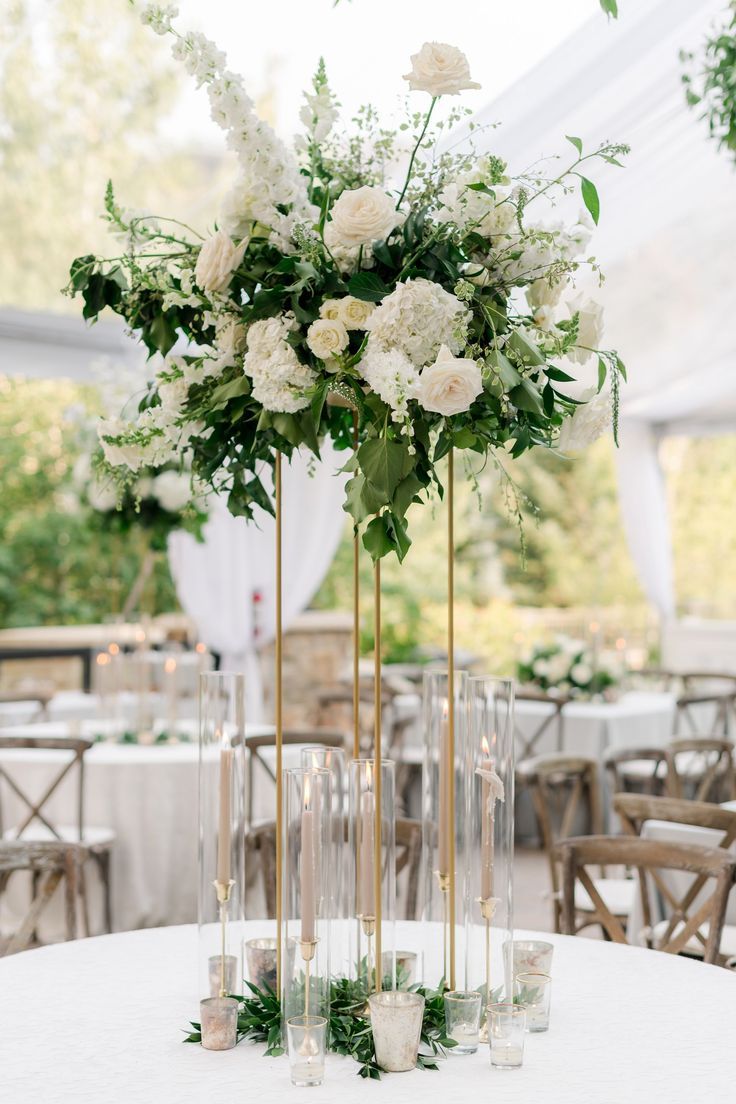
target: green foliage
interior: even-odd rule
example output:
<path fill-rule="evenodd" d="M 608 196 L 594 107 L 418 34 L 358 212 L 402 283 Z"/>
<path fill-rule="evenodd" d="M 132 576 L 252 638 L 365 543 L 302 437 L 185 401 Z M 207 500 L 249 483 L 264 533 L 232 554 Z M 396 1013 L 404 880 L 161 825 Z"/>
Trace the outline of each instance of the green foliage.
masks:
<path fill-rule="evenodd" d="M 706 39 L 699 54 L 683 51 L 680 55 L 681 61 L 688 67 L 683 73 L 682 78 L 688 105 L 700 111 L 700 118 L 707 121 L 710 137 L 717 142 L 719 148 L 727 150 L 732 159 L 736 160 L 736 0 L 731 0 L 724 12 L 722 25 Z"/>

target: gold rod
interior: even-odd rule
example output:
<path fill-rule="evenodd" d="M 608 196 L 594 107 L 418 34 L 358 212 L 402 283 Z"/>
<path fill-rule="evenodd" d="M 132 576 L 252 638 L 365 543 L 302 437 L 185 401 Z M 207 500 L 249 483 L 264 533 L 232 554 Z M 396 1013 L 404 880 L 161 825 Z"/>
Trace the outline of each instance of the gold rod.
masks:
<path fill-rule="evenodd" d="M 353 540 L 353 758 L 359 758 L 360 752 L 360 692 L 359 671 L 360 649 L 360 582 L 359 577 L 360 555 L 360 537 L 356 527 Z M 353 412 L 353 448 L 357 451 L 359 440 L 359 426 L 358 413 Z"/>
<path fill-rule="evenodd" d="M 375 912 L 375 991 L 380 991 L 382 987 L 382 893 L 382 774 L 381 745 L 382 731 L 381 698 L 381 569 L 379 558 L 374 565 L 374 757 L 375 779 Z"/>
<path fill-rule="evenodd" d="M 222 902 L 220 906 L 221 937 L 220 976 L 220 988 L 219 995 L 221 998 L 226 996 L 225 973 L 226 939 L 226 930 L 227 910 L 226 903 Z"/>
<path fill-rule="evenodd" d="M 448 541 L 448 565 L 447 576 L 448 598 L 448 753 L 450 772 L 448 800 L 449 834 L 449 901 L 448 915 L 449 931 L 450 973 L 449 982 L 451 990 L 455 990 L 455 964 L 456 952 L 455 941 L 456 887 L 455 850 L 455 679 L 454 632 L 454 451 L 451 447 L 448 457 L 448 493 L 447 497 L 448 523 L 447 535 Z"/>
<path fill-rule="evenodd" d="M 305 1017 L 309 1016 L 310 988 L 310 960 L 308 959 L 305 963 Z"/>
<path fill-rule="evenodd" d="M 277 993 L 281 994 L 282 957 L 281 952 L 282 920 L 282 871 L 283 787 L 282 764 L 283 726 L 282 676 L 283 658 L 282 620 L 282 485 L 281 454 L 278 450 L 275 455 L 274 479 L 275 489 L 275 619 L 275 696 L 276 760 L 276 916 L 277 930 L 276 953 Z"/>

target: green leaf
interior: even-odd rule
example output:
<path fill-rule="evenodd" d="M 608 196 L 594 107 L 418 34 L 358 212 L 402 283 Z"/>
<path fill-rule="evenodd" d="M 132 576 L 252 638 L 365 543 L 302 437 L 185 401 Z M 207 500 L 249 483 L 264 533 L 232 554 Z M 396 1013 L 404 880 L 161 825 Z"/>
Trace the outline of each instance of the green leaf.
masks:
<path fill-rule="evenodd" d="M 212 394 L 210 401 L 213 408 L 221 405 L 225 405 L 230 399 L 246 395 L 250 392 L 251 386 L 250 381 L 247 376 L 242 375 L 218 387 Z"/>
<path fill-rule="evenodd" d="M 489 354 L 486 359 L 487 363 L 493 368 L 495 368 L 505 388 L 510 388 L 516 386 L 521 382 L 521 377 L 516 369 L 505 355 L 499 351 L 494 349 Z"/>
<path fill-rule="evenodd" d="M 578 137 L 567 135 L 565 135 L 566 139 L 575 147 L 579 155 L 582 156 L 583 150 L 583 145 L 581 139 Z"/>
<path fill-rule="evenodd" d="M 359 299 L 371 302 L 378 302 L 388 295 L 390 290 L 378 276 L 371 272 L 358 272 L 348 280 L 348 290 L 350 294 Z"/>
<path fill-rule="evenodd" d="M 510 401 L 519 409 L 536 414 L 542 414 L 544 410 L 541 398 L 539 393 L 535 386 L 528 380 L 523 380 L 519 386 L 510 391 L 509 396 Z"/>
<path fill-rule="evenodd" d="M 361 470 L 375 491 L 384 496 L 384 502 L 389 503 L 400 481 L 408 475 L 414 465 L 407 446 L 382 436 L 368 440 L 360 446 L 357 455 Z"/>
<path fill-rule="evenodd" d="M 392 509 L 396 515 L 403 518 L 408 508 L 423 489 L 423 485 L 414 471 L 411 471 L 398 485 L 394 493 L 392 500 Z"/>
<path fill-rule="evenodd" d="M 617 0 L 599 0 L 602 11 L 610 17 L 618 18 L 618 13 Z"/>
<path fill-rule="evenodd" d="M 605 382 L 607 374 L 607 366 L 602 357 L 598 357 L 598 391 L 601 390 Z"/>
<path fill-rule="evenodd" d="M 384 518 L 380 516 L 373 519 L 367 527 L 363 537 L 364 546 L 375 562 L 392 551 L 393 546 L 388 534 Z"/>
<path fill-rule="evenodd" d="M 560 382 L 570 382 L 574 381 L 574 377 L 565 372 L 561 369 L 552 365 L 545 365 L 544 371 L 548 378 Z"/>
<path fill-rule="evenodd" d="M 518 331 L 514 331 L 507 342 L 505 348 L 514 354 L 515 359 L 525 366 L 540 365 L 545 364 L 545 358 L 538 348 L 531 342 L 521 335 Z"/>
<path fill-rule="evenodd" d="M 272 413 L 271 419 L 273 427 L 276 431 L 290 443 L 296 447 L 302 443 L 303 439 L 303 434 L 298 421 L 294 415 L 285 413 Z"/>
<path fill-rule="evenodd" d="M 86 255 L 77 258 L 73 261 L 70 270 L 70 278 L 72 287 L 75 292 L 81 291 L 86 287 L 92 272 L 96 263 L 96 258 L 92 255 Z"/>
<path fill-rule="evenodd" d="M 593 220 L 596 225 L 598 224 L 600 211 L 600 203 L 598 193 L 594 184 L 587 178 L 581 176 L 581 190 L 583 201 Z"/>

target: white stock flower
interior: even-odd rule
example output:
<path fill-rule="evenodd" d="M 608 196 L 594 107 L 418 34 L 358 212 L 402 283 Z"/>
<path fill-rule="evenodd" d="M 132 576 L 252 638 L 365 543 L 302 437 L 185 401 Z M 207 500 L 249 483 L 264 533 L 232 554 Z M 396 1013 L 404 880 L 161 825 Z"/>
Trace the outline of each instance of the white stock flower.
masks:
<path fill-rule="evenodd" d="M 479 89 L 481 85 L 470 79 L 469 65 L 465 54 L 456 47 L 444 43 L 428 42 L 423 44 L 419 52 L 411 56 L 412 70 L 402 78 L 408 80 L 411 91 L 424 91 L 435 97 L 448 94 L 453 95 L 467 89 Z"/>
<path fill-rule="evenodd" d="M 171 513 L 178 513 L 183 510 L 192 497 L 190 477 L 188 473 L 182 473 L 171 469 L 160 473 L 153 479 L 152 488 L 153 495 L 158 501 L 162 508 Z"/>
<path fill-rule="evenodd" d="M 145 451 L 139 444 L 122 440 L 134 427 L 118 418 L 100 420 L 97 429 L 98 437 L 106 459 L 109 464 L 114 467 L 125 466 L 136 472 L 145 461 Z M 108 438 L 121 439 L 118 441 L 108 440 Z"/>
<path fill-rule="evenodd" d="M 581 294 L 566 303 L 571 317 L 577 312 L 579 316 L 577 345 L 570 349 L 567 354 L 570 360 L 580 364 L 585 363 L 600 344 L 603 336 L 603 309 L 601 305 L 592 299 L 584 300 Z"/>
<path fill-rule="evenodd" d="M 394 413 L 401 417 L 406 416 L 409 400 L 416 397 L 420 375 L 409 359 L 400 349 L 394 348 L 386 350 L 374 344 L 371 339 L 363 356 L 358 365 L 358 370 L 369 386 L 391 409 Z"/>
<path fill-rule="evenodd" d="M 175 4 L 162 4 L 151 2 L 147 2 L 142 5 L 140 12 L 140 18 L 142 23 L 151 27 L 156 34 L 163 35 L 171 32 L 171 21 L 179 15 L 178 8 Z"/>
<path fill-rule="evenodd" d="M 550 331 L 555 328 L 556 312 L 555 308 L 550 305 L 541 305 L 534 310 L 533 316 L 534 324 L 540 329 L 546 331 Z"/>
<path fill-rule="evenodd" d="M 379 187 L 364 185 L 358 188 L 343 191 L 331 209 L 331 233 L 336 243 L 349 247 L 384 239 L 401 222 L 403 217 L 395 208 L 394 200 Z"/>
<path fill-rule="evenodd" d="M 573 452 L 585 449 L 591 445 L 611 428 L 611 392 L 603 391 L 598 394 L 589 391 L 582 397 L 588 401 L 576 407 L 573 415 L 563 421 L 558 440 L 558 449 L 564 453 Z"/>
<path fill-rule="evenodd" d="M 333 95 L 327 83 L 324 83 L 318 90 L 310 93 L 304 92 L 305 103 L 300 110 L 299 116 L 301 121 L 308 133 L 312 142 L 318 144 L 322 143 L 329 134 L 338 116 L 338 112 Z"/>
<path fill-rule="evenodd" d="M 489 239 L 510 233 L 516 218 L 516 206 L 509 188 L 493 182 L 490 158 L 482 158 L 471 170 L 461 173 L 443 187 L 438 197 L 442 205 L 437 212 L 436 219 L 441 222 L 452 222 L 462 229 L 473 229 Z M 471 187 L 476 184 L 484 184 L 493 191 L 494 196 Z"/>
<path fill-rule="evenodd" d="M 434 364 L 427 367 L 421 373 L 419 387 L 419 402 L 424 409 L 448 416 L 466 411 L 483 390 L 481 370 L 477 362 L 471 359 L 455 357 L 444 344 L 440 349 Z"/>
<path fill-rule="evenodd" d="M 464 346 L 470 311 L 459 299 L 434 282 L 423 278 L 417 278 L 399 284 L 370 315 L 364 327 L 372 334 L 374 347 L 380 345 L 385 349 L 400 348 L 417 368 L 434 361 L 441 346 L 446 345 L 452 353 L 457 353 Z"/>
<path fill-rule="evenodd" d="M 206 292 L 217 293 L 224 291 L 229 284 L 233 273 L 242 260 L 245 249 L 245 241 L 238 246 L 234 244 L 229 234 L 221 228 L 202 245 L 197 259 L 194 276 L 196 284 Z"/>
<path fill-rule="evenodd" d="M 306 339 L 307 345 L 313 354 L 321 360 L 326 360 L 343 352 L 348 344 L 348 333 L 342 322 L 336 319 L 322 318 L 312 323 L 309 327 Z"/>

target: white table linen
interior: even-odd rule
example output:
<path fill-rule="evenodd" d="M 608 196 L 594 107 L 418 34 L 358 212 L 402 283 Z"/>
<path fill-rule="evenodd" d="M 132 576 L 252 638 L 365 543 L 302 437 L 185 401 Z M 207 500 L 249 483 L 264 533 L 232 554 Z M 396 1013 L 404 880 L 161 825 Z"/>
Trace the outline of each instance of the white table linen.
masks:
<path fill-rule="evenodd" d="M 527 1036 L 523 1069 L 514 1072 L 491 1070 L 485 1045 L 474 1055 L 448 1058 L 439 1071 L 386 1075 L 380 1083 L 362 1080 L 352 1059 L 328 1055 L 325 1084 L 316 1090 L 291 1088 L 287 1058 L 264 1058 L 262 1045 L 241 1044 L 233 1050 L 218 1054 L 181 1041 L 190 1019 L 198 1019 L 196 929 L 187 927 L 126 933 L 31 951 L 0 961 L 0 1062 L 3 1100 L 11 1104 L 204 1104 L 214 1101 L 291 1101 L 295 1104 L 366 1102 L 459 1104 L 476 1098 L 506 1104 L 540 1101 L 551 1104 L 688 1104 L 698 1101 L 733 1099 L 733 1071 L 730 1059 L 736 1003 L 736 976 L 718 968 L 650 951 L 580 938 L 520 932 L 518 938 L 539 937 L 554 943 L 551 1030 L 546 1034 Z M 401 945 L 417 949 L 423 945 L 421 926 L 401 923 L 398 936 Z M 247 937 L 264 934 L 264 924 L 250 923 Z"/>

